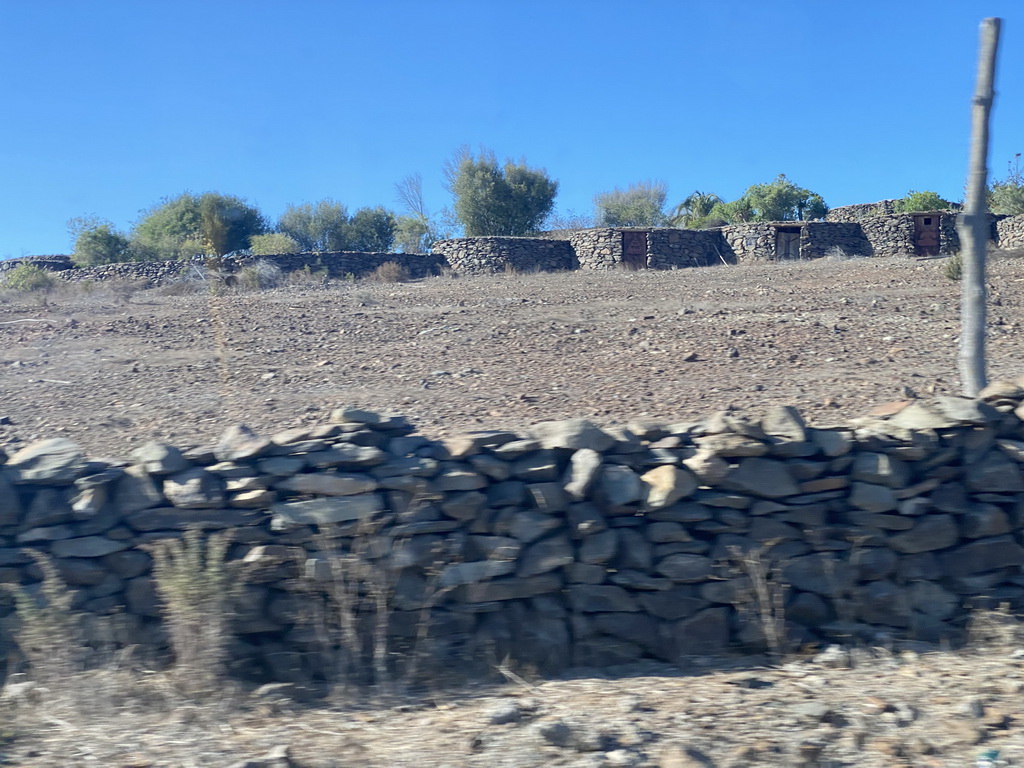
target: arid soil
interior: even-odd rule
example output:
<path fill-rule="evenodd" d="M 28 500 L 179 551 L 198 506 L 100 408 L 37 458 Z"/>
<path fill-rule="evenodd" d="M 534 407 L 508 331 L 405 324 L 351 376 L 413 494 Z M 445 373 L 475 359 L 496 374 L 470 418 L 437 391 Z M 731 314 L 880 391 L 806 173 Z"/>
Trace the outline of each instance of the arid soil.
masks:
<path fill-rule="evenodd" d="M 125 457 L 133 446 L 155 438 L 182 446 L 211 442 L 230 424 L 243 423 L 265 433 L 325 420 L 331 408 L 344 404 L 404 414 L 429 437 L 482 428 L 524 428 L 539 420 L 585 416 L 599 423 L 696 420 L 724 407 L 759 413 L 773 403 L 797 405 L 812 423 L 835 424 L 886 401 L 957 390 L 958 286 L 943 277 L 941 261 L 859 260 L 651 272 L 440 278 L 405 284 L 348 283 L 220 294 L 135 291 L 109 285 L 47 297 L 0 297 L 0 444 L 9 452 L 38 437 L 70 436 L 95 456 Z M 982 750 L 998 748 L 1005 765 L 1024 765 L 1024 635 L 1011 623 L 987 629 L 968 650 L 820 649 L 781 662 L 700 660 L 684 670 L 655 667 L 579 673 L 557 680 L 522 679 L 407 697 L 403 706 L 294 703 L 284 696 L 245 694 L 222 705 L 143 702 L 126 689 L 114 698 L 105 688 L 18 693 L 10 687 L 0 702 L 0 764 L 24 766 L 302 766 L 306 768 L 625 766 L 656 768 L 771 766 L 968 767 Z M 990 266 L 989 375 L 1013 378 L 1023 374 L 1024 260 L 996 260 Z"/>
<path fill-rule="evenodd" d="M 650 272 L 576 273 L 430 279 L 407 284 L 339 283 L 324 287 L 294 286 L 263 292 L 169 294 L 100 286 L 92 293 L 40 298 L 5 297 L 0 315 L 0 444 L 23 443 L 38 437 L 70 436 L 94 456 L 123 457 L 138 443 L 156 439 L 182 446 L 214 441 L 226 426 L 240 422 L 265 433 L 325 420 L 331 408 L 345 404 L 404 414 L 428 437 L 481 428 L 523 428 L 536 421 L 583 416 L 605 424 L 640 419 L 669 423 L 703 418 L 718 409 L 737 408 L 756 413 L 775 403 L 795 405 L 814 423 L 829 424 L 862 414 L 871 405 L 917 395 L 957 391 L 958 285 L 943 277 L 942 261 L 888 260 L 827 261 Z M 1024 259 L 996 260 L 991 264 L 990 371 L 993 377 L 1021 375 Z"/>

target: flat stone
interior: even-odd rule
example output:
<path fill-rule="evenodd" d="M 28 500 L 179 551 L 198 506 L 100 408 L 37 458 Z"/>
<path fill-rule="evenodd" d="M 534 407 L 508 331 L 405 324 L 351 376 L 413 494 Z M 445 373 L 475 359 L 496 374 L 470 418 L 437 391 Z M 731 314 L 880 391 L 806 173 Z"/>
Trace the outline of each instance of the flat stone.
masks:
<path fill-rule="evenodd" d="M 700 451 L 727 458 L 754 457 L 760 457 L 766 455 L 770 449 L 768 445 L 760 440 L 740 434 L 730 433 L 712 434 L 699 438 L 694 441 Z"/>
<path fill-rule="evenodd" d="M 729 462 L 709 449 L 702 449 L 692 456 L 683 460 L 683 464 L 698 478 L 702 484 L 712 486 L 716 485 L 724 479 L 730 470 Z"/>
<path fill-rule="evenodd" d="M 305 473 L 291 476 L 274 484 L 277 489 L 306 494 L 329 496 L 348 496 L 371 492 L 378 488 L 378 483 L 374 478 L 364 475 L 329 474 L 325 473 Z"/>
<path fill-rule="evenodd" d="M 614 612 L 636 612 L 641 609 L 635 598 L 622 587 L 611 585 L 572 584 L 566 590 L 569 603 L 573 611 L 581 613 Z"/>
<path fill-rule="evenodd" d="M 501 576 L 509 575 L 515 571 L 516 563 L 511 560 L 488 560 L 453 564 L 445 566 L 440 575 L 438 582 L 439 588 L 445 588 L 486 581 Z"/>
<path fill-rule="evenodd" d="M 689 617 L 676 622 L 672 628 L 672 634 L 680 655 L 686 656 L 724 653 L 728 647 L 730 638 L 729 615 L 731 609 L 722 607 L 704 609 Z"/>
<path fill-rule="evenodd" d="M 72 483 L 85 472 L 87 466 L 82 449 L 75 443 L 65 438 L 53 438 L 34 442 L 19 450 L 9 457 L 5 466 L 7 470 L 14 470 L 10 476 L 16 484 L 44 484 L 63 485 Z"/>
<path fill-rule="evenodd" d="M 954 518 L 949 515 L 927 515 L 919 518 L 914 518 L 915 522 L 913 529 L 889 537 L 888 544 L 892 549 L 904 554 L 914 554 L 943 549 L 956 545 L 959 540 L 959 531 Z"/>
<path fill-rule="evenodd" d="M 46 488 L 38 488 L 33 495 L 22 521 L 22 527 L 31 528 L 54 525 L 71 521 L 74 517 L 74 512 L 69 502 L 69 496 L 66 489 Z"/>
<path fill-rule="evenodd" d="M 263 512 L 240 509 L 188 509 L 163 507 L 136 511 L 124 517 L 124 522 L 137 532 L 145 532 L 173 530 L 177 531 L 195 527 L 212 530 L 248 526 L 265 519 Z"/>
<path fill-rule="evenodd" d="M 618 550 L 618 534 L 616 530 L 607 529 L 585 537 L 580 545 L 579 552 L 579 561 L 588 564 L 607 564 L 613 560 Z"/>
<path fill-rule="evenodd" d="M 559 483 L 553 482 L 546 483 L 532 483 L 527 485 L 527 491 L 532 498 L 537 509 L 548 514 L 563 512 L 568 508 L 570 501 L 569 497 Z"/>
<path fill-rule="evenodd" d="M 694 554 L 675 554 L 667 557 L 658 562 L 655 567 L 656 572 L 678 583 L 695 583 L 704 581 L 711 575 L 713 562 L 711 558 Z"/>
<path fill-rule="evenodd" d="M 885 486 L 862 482 L 853 482 L 850 497 L 850 504 L 860 509 L 870 512 L 879 513 L 897 509 L 899 503 L 891 489 Z"/>
<path fill-rule="evenodd" d="M 312 500 L 276 503 L 271 508 L 273 514 L 289 524 L 302 525 L 321 525 L 361 520 L 372 516 L 384 510 L 383 501 L 379 494 L 371 493 L 352 496 L 330 497 Z"/>
<path fill-rule="evenodd" d="M 562 578 L 559 574 L 548 573 L 528 578 L 506 578 L 470 584 L 464 586 L 463 601 L 469 603 L 482 603 L 494 601 L 519 600 L 526 599 L 537 596 L 559 592 L 564 584 Z"/>
<path fill-rule="evenodd" d="M 516 512 L 509 527 L 510 534 L 523 543 L 528 544 L 542 537 L 547 533 L 562 526 L 562 521 L 557 517 L 531 510 Z"/>
<path fill-rule="evenodd" d="M 58 557 L 87 558 L 97 558 L 129 548 L 129 544 L 122 541 L 116 541 L 100 536 L 89 536 L 80 538 L 66 539 L 53 542 L 50 547 L 51 552 Z"/>
<path fill-rule="evenodd" d="M 792 478 L 787 467 L 783 462 L 755 457 L 742 459 L 737 467 L 729 471 L 722 483 L 722 488 L 772 499 L 798 495 L 800 491 L 799 487 Z"/>
<path fill-rule="evenodd" d="M 905 463 L 885 453 L 861 452 L 856 455 L 851 471 L 851 475 L 854 480 L 886 486 L 890 488 L 902 488 L 908 484 L 910 477 L 910 471 Z"/>
<path fill-rule="evenodd" d="M 539 541 L 526 549 L 524 553 L 520 555 L 519 566 L 517 570 L 517 577 L 526 578 L 553 571 L 574 561 L 574 548 L 567 535 L 563 534 Z"/>
<path fill-rule="evenodd" d="M 1001 493 L 1016 493 L 1024 491 L 1024 476 L 1018 463 L 1007 456 L 1003 451 L 991 450 L 981 460 L 965 469 L 964 477 L 967 487 L 973 491 Z"/>
<path fill-rule="evenodd" d="M 772 407 L 764 418 L 760 421 L 760 425 L 765 434 L 796 442 L 804 442 L 808 439 L 806 423 L 797 409 L 791 406 L 779 405 Z"/>
<path fill-rule="evenodd" d="M 381 415 L 375 412 L 350 406 L 342 406 L 331 411 L 329 419 L 330 423 L 335 424 L 347 424 L 378 425 L 381 421 Z"/>
<path fill-rule="evenodd" d="M 963 577 L 1008 567 L 1015 567 L 1024 564 L 1024 549 L 1017 543 L 1012 535 L 1004 535 L 985 539 L 981 539 L 965 544 L 939 556 L 943 574 L 952 577 Z"/>

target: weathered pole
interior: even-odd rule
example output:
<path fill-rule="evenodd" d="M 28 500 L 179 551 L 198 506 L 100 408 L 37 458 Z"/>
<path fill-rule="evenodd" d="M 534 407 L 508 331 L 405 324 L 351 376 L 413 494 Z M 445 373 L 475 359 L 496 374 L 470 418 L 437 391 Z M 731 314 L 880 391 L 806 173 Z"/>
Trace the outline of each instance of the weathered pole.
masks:
<path fill-rule="evenodd" d="M 982 21 L 980 28 L 980 45 L 976 85 L 972 106 L 971 140 L 965 206 L 958 220 L 962 262 L 961 325 L 959 364 L 962 391 L 965 396 L 976 396 L 986 385 L 985 335 L 986 305 L 985 261 L 989 234 L 989 223 L 986 200 L 988 175 L 987 168 L 990 112 L 994 98 L 994 80 L 1001 19 L 988 17 Z"/>

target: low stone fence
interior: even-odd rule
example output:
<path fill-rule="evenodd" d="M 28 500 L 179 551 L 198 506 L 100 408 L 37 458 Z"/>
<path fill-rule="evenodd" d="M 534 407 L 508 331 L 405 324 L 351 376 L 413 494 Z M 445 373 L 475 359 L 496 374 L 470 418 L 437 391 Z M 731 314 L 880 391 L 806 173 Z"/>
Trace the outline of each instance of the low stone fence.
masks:
<path fill-rule="evenodd" d="M 436 241 L 432 247 L 433 254 L 444 259 L 453 271 L 463 274 L 489 274 L 504 272 L 564 271 L 578 268 L 579 264 L 569 242 L 544 238 L 506 237 L 474 237 Z"/>
<path fill-rule="evenodd" d="M 888 199 L 873 203 L 848 205 L 830 209 L 825 216 L 825 222 L 860 222 L 867 218 L 883 215 L 888 215 L 896 213 L 896 205 L 900 199 Z"/>
<path fill-rule="evenodd" d="M 208 257 L 198 256 L 190 259 L 142 262 L 129 262 L 70 269 L 57 273 L 58 277 L 70 282 L 80 282 L 92 280 L 141 280 L 153 287 L 205 274 L 207 264 L 216 263 L 216 272 L 222 276 L 232 275 L 259 262 L 271 263 L 287 273 L 308 269 L 314 273 L 322 273 L 332 278 L 365 277 L 384 263 L 393 262 L 405 267 L 414 279 L 438 274 L 446 265 L 443 258 L 436 255 L 375 252 L 321 252 L 235 257 L 231 256 L 213 260 Z"/>
<path fill-rule="evenodd" d="M 842 427 L 810 428 L 793 408 L 779 407 L 757 421 L 722 412 L 700 423 L 599 428 L 581 420 L 535 424 L 526 435 L 487 430 L 438 441 L 414 434 L 404 418 L 340 408 L 324 426 L 287 430 L 265 439 L 236 426 L 215 446 L 184 449 L 156 443 L 137 448 L 125 462 L 90 460 L 65 439 L 44 440 L 0 458 L 0 582 L 34 590 L 42 574 L 31 552 L 47 555 L 73 591 L 73 607 L 86 613 L 93 642 L 159 646 L 164 640 L 148 545 L 194 527 L 232 532 L 230 556 L 250 569 L 233 615 L 235 668 L 255 677 L 294 681 L 314 678 L 335 648 L 309 620 L 316 598 L 345 586 L 356 626 L 386 627 L 386 641 L 397 649 L 415 642 L 440 664 L 457 664 L 475 649 L 551 669 L 741 651 L 812 642 L 884 642 L 896 638 L 959 642 L 972 609 L 1003 604 L 1024 611 L 1024 387 L 999 381 L 975 400 L 951 397 L 897 404 Z M 0 597 L 0 643 L 11 644 L 12 602 Z M 367 566 L 339 582 L 336 562 Z"/>
<path fill-rule="evenodd" d="M 1019 215 L 1015 216 L 1005 217 L 995 221 L 995 227 L 996 233 L 995 238 L 999 247 L 1007 250 L 1024 248 L 1024 215 Z"/>

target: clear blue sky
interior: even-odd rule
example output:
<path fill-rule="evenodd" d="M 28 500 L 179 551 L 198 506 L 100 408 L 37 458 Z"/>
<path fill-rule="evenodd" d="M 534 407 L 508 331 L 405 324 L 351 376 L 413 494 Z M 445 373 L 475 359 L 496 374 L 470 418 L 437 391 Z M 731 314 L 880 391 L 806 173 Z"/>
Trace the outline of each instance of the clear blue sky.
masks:
<path fill-rule="evenodd" d="M 588 212 L 595 194 L 648 178 L 666 181 L 671 205 L 696 189 L 731 198 L 781 172 L 835 206 L 901 196 L 911 189 L 931 189 L 955 201 L 962 198 L 979 22 L 985 15 L 1004 18 L 991 153 L 992 172 L 1003 175 L 1013 153 L 1024 151 L 1024 4 L 1019 0 L 857 0 L 721 0 L 699 3 L 686 0 L 57 0 L 0 0 L 0 170 L 0 257 L 71 252 L 66 221 L 92 213 L 128 230 L 143 209 L 180 192 L 216 191 L 245 197 L 275 219 L 288 204 L 332 198 L 353 208 L 380 204 L 396 208 L 394 184 L 411 173 L 422 173 L 427 206 L 434 212 L 451 202 L 442 184 L 441 164 L 461 145 L 487 148 L 544 169 L 560 182 L 557 209 Z"/>

